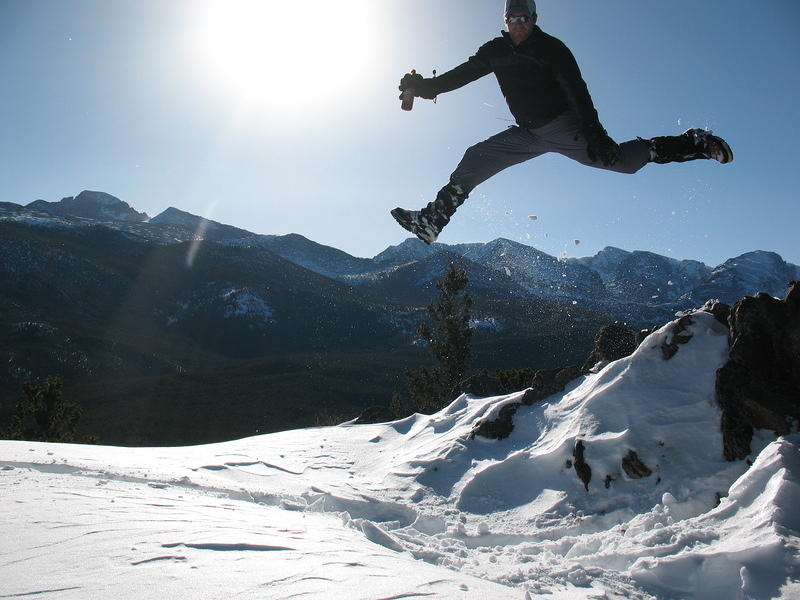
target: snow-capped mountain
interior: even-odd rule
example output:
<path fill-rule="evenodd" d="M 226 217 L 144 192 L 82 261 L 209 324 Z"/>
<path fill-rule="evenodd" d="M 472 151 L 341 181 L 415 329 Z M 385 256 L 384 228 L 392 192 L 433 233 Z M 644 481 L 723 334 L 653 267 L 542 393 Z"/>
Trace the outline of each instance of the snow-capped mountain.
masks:
<path fill-rule="evenodd" d="M 372 425 L 343 425 L 282 432 L 212 445 L 177 448 L 126 448 L 0 441 L 0 490 L 7 501 L 0 504 L 0 578 L 9 597 L 37 596 L 50 589 L 66 600 L 111 596 L 121 600 L 304 597 L 355 600 L 401 598 L 531 600 L 535 598 L 663 600 L 791 600 L 800 595 L 800 525 L 796 508 L 800 499 L 800 435 L 758 431 L 749 458 L 725 461 L 720 409 L 715 402 L 715 373 L 728 357 L 728 330 L 712 314 L 693 313 L 690 324 L 674 321 L 650 334 L 633 354 L 573 381 L 564 391 L 527 405 L 525 391 L 487 398 L 463 395 L 437 413 Z M 499 441 L 476 434 L 481 424 L 501 417 L 515 405 L 511 434 Z M 681 338 L 678 352 L 667 357 L 661 349 Z"/>
<path fill-rule="evenodd" d="M 275 427 L 308 423 L 309 414 L 292 410 L 299 402 L 308 406 L 343 370 L 317 356 L 361 352 L 344 371 L 353 385 L 364 389 L 359 399 L 363 406 L 385 403 L 402 384 L 402 371 L 423 358 L 414 332 L 420 316 L 436 292 L 435 285 L 452 261 L 461 261 L 469 271 L 474 323 L 491 324 L 475 331 L 476 369 L 554 368 L 584 362 L 599 328 L 617 320 L 633 330 L 648 328 L 713 297 L 731 303 L 762 290 L 780 297 L 798 269 L 771 253 L 755 252 L 712 269 L 693 261 L 677 261 L 648 253 L 608 249 L 591 258 L 574 261 L 558 259 L 523 244 L 501 239 L 486 243 L 430 246 L 410 239 L 371 258 L 359 258 L 296 235 L 266 237 L 171 208 L 148 220 L 137 220 L 113 197 L 84 191 L 75 215 L 69 212 L 75 203 L 57 203 L 59 208 L 0 203 L 0 418 L 15 406 L 13 398 L 26 378 L 59 375 L 71 385 L 82 385 L 96 415 L 112 415 L 115 409 L 103 400 L 103 380 L 167 377 L 185 405 L 193 398 L 209 396 L 215 385 L 232 386 L 231 401 L 255 422 L 264 412 L 251 402 L 251 387 L 262 371 L 304 379 L 302 400 L 284 394 L 270 405 L 280 408 Z M 116 443 L 163 443 L 161 430 L 154 434 L 144 413 L 138 426 L 114 432 Z M 143 392 L 125 382 L 120 402 L 136 402 Z M 190 426 L 182 444 L 209 440 Z M 230 436 L 248 435 L 256 428 L 226 430 Z M 240 368 L 241 361 L 258 361 L 259 368 Z M 212 382 L 186 374 L 213 373 Z M 338 399 L 344 402 L 354 394 L 341 393 Z"/>
<path fill-rule="evenodd" d="M 500 238 L 486 244 L 460 248 L 463 257 L 483 265 L 495 271 L 502 272 L 520 283 L 532 294 L 559 297 L 574 300 L 593 300 L 602 299 L 606 294 L 601 279 L 595 272 L 581 265 L 560 260 L 536 249 L 510 240 Z"/>
<path fill-rule="evenodd" d="M 678 260 L 648 252 L 607 247 L 594 256 L 575 259 L 556 258 L 529 246 L 501 238 L 487 243 L 449 245 L 438 243 L 428 246 L 415 239 L 408 239 L 396 246 L 391 246 L 371 259 L 354 257 L 340 250 L 319 244 L 300 235 L 260 235 L 190 214 L 173 207 L 150 219 L 112 196 L 98 192 L 83 192 L 75 198 L 67 198 L 59 203 L 34 202 L 25 207 L 9 204 L 0 207 L 0 219 L 43 225 L 82 226 L 97 221 L 143 239 L 163 243 L 175 243 L 200 239 L 245 246 L 261 245 L 299 266 L 325 276 L 356 286 L 398 288 L 390 282 L 395 277 L 407 279 L 400 268 L 415 264 L 416 284 L 427 289 L 442 275 L 443 255 L 461 260 L 486 274 L 483 284 L 485 290 L 494 289 L 496 295 L 508 292 L 510 280 L 516 293 L 568 304 L 579 302 L 597 310 L 635 321 L 638 305 L 644 322 L 652 318 L 655 309 L 663 318 L 682 308 L 716 297 L 730 304 L 743 296 L 763 291 L 780 297 L 789 281 L 800 278 L 800 267 L 787 263 L 776 253 L 757 251 L 733 258 L 714 268 L 694 260 Z M 62 220 L 47 219 L 47 214 Z"/>
<path fill-rule="evenodd" d="M 428 246 L 415 239 L 408 239 L 398 245 L 389 247 L 371 259 L 355 259 L 343 253 L 331 259 L 332 249 L 323 247 L 300 236 L 292 236 L 291 251 L 283 249 L 279 242 L 284 236 L 270 238 L 269 247 L 286 258 L 322 274 L 357 284 L 381 279 L 385 281 L 400 273 L 399 268 L 418 264 L 417 270 L 427 272 L 427 284 L 441 276 L 442 270 L 434 266 L 442 255 L 483 267 L 498 287 L 504 279 L 512 280 L 523 293 L 531 297 L 558 299 L 566 303 L 580 301 L 601 310 L 615 312 L 614 306 L 635 321 L 637 304 L 647 319 L 653 314 L 647 307 L 662 308 L 661 317 L 667 317 L 675 311 L 712 298 L 731 303 L 743 296 L 764 292 L 780 297 L 784 294 L 788 283 L 800 277 L 800 267 L 787 263 L 775 253 L 757 251 L 734 258 L 714 269 L 695 260 L 678 260 L 653 253 L 607 247 L 594 256 L 576 259 L 556 258 L 529 246 L 501 238 L 487 243 L 449 245 L 438 243 Z"/>
<path fill-rule="evenodd" d="M 687 297 L 697 300 L 702 297 L 713 297 L 725 298 L 739 293 L 743 290 L 751 290 L 747 295 L 753 294 L 756 290 L 780 297 L 784 292 L 788 281 L 797 280 L 800 275 L 800 267 L 787 263 L 777 253 L 761 251 L 754 251 L 736 257 L 711 270 L 709 274 L 690 290 L 686 292 Z"/>
<path fill-rule="evenodd" d="M 248 231 L 201 217 L 192 214 L 173 207 L 170 207 L 151 219 L 148 224 L 153 229 L 166 230 L 172 233 L 175 241 L 182 241 L 198 239 L 209 239 L 217 241 L 226 241 L 231 242 L 250 239 L 255 236 Z"/>
<path fill-rule="evenodd" d="M 678 260 L 648 252 L 638 251 L 630 252 L 612 247 L 606 247 L 593 257 L 571 259 L 569 261 L 584 265 L 599 275 L 609 293 L 617 298 L 654 304 L 673 300 L 688 292 L 705 280 L 711 272 L 710 268 L 698 261 Z"/>
<path fill-rule="evenodd" d="M 409 238 L 397 245 L 389 247 L 374 257 L 375 261 L 382 264 L 398 265 L 423 260 L 438 253 L 443 250 L 445 246 L 439 242 L 432 245 L 428 245 L 421 243 L 415 238 Z"/>
<path fill-rule="evenodd" d="M 268 235 L 260 236 L 260 242 L 277 254 L 298 265 L 320 274 L 333 278 L 341 278 L 347 275 L 351 276 L 375 270 L 374 262 L 368 259 L 354 257 L 342 251 L 316 243 L 298 234 L 289 234 L 284 236 Z"/>

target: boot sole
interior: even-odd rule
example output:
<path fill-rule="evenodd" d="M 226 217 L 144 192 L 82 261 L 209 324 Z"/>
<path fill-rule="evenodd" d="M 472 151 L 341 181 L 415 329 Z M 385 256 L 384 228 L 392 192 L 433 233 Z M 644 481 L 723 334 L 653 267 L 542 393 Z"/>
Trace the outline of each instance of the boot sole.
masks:
<path fill-rule="evenodd" d="M 722 164 L 726 164 L 732 162 L 734 158 L 733 153 L 730 147 L 725 140 L 716 136 L 712 136 L 711 141 L 719 145 L 721 157 L 720 159 L 715 159 Z"/>

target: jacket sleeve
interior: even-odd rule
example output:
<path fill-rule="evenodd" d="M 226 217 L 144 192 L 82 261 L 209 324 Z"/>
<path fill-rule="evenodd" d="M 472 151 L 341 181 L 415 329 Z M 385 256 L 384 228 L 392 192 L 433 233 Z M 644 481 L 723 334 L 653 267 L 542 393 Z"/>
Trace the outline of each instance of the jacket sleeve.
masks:
<path fill-rule="evenodd" d="M 554 40 L 551 56 L 552 64 L 558 82 L 565 94 L 567 101 L 572 109 L 579 118 L 584 129 L 599 124 L 599 117 L 577 63 L 571 51 L 562 42 Z"/>
<path fill-rule="evenodd" d="M 480 48 L 476 54 L 472 56 L 465 62 L 449 71 L 436 77 L 423 79 L 422 86 L 415 92 L 422 98 L 431 99 L 440 94 L 452 91 L 468 84 L 492 72 L 492 68 L 488 59 L 486 50 L 487 44 Z"/>

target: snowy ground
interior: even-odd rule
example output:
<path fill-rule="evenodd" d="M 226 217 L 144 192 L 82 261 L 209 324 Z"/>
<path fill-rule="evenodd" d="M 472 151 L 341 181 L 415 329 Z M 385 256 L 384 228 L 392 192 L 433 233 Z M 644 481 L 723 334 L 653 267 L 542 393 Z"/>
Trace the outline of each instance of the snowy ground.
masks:
<path fill-rule="evenodd" d="M 516 412 L 514 433 L 502 442 L 470 437 L 475 423 L 496 413 L 521 395 L 483 399 L 462 397 L 439 413 L 386 424 L 300 430 L 199 447 L 136 449 L 0 441 L 0 598 L 118 599 L 305 598 L 384 600 L 404 598 L 477 599 L 725 599 L 800 598 L 800 433 L 777 440 L 761 434 L 753 464 L 724 462 L 718 412 L 713 400 L 714 372 L 726 359 L 726 332 L 710 315 L 696 314 L 691 340 L 665 361 L 660 345 L 674 338 L 674 323 L 653 334 L 634 354 L 572 384 L 564 393 Z M 587 491 L 571 465 L 576 440 L 582 440 L 592 475 Z M 633 480 L 621 469 L 621 461 L 632 449 L 652 474 Z"/>

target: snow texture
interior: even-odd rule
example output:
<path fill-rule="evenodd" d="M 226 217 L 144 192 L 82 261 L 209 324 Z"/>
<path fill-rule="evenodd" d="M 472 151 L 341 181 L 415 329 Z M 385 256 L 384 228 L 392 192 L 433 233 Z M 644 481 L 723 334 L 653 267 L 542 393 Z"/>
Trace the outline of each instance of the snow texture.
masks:
<path fill-rule="evenodd" d="M 504 406 L 519 402 L 522 393 L 490 398 L 460 397 L 442 411 L 383 424 L 338 426 L 284 432 L 219 444 L 181 448 L 124 448 L 0 441 L 0 598 L 113 599 L 309 598 L 383 600 L 403 598 L 473 599 L 548 599 L 733 600 L 800 597 L 800 515 L 800 433 L 777 439 L 761 431 L 751 461 L 724 462 L 713 374 L 727 358 L 726 330 L 710 315 L 698 313 L 669 360 L 662 349 L 676 339 L 675 322 L 651 334 L 633 355 L 573 382 L 563 393 L 517 411 L 511 436 L 501 441 L 471 436 L 476 423 L 499 415 Z M 591 476 L 586 486 L 576 473 L 576 445 L 580 442 Z M 627 470 L 622 463 L 633 451 L 646 469 Z"/>

